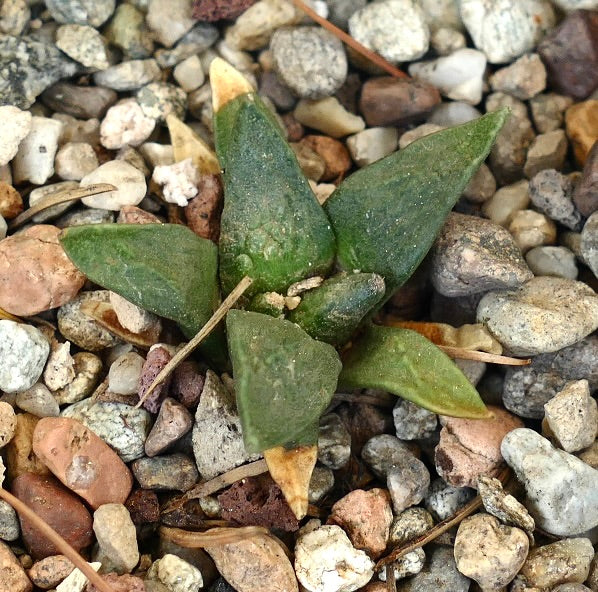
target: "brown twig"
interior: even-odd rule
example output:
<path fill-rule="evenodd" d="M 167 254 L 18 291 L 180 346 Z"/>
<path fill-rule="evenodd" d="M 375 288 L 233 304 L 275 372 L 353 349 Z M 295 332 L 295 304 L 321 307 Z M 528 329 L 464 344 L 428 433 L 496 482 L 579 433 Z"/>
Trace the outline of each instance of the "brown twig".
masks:
<path fill-rule="evenodd" d="M 385 566 L 386 584 L 386 588 L 388 592 L 397 592 L 396 581 L 394 575 L 394 571 L 393 566 L 389 564 Z"/>
<path fill-rule="evenodd" d="M 528 365 L 532 362 L 530 358 L 523 359 L 499 355 L 481 351 L 473 350 L 452 346 L 435 345 L 450 357 L 454 359 L 465 359 L 490 363 L 517 366 L 523 366 Z"/>
<path fill-rule="evenodd" d="M 312 8 L 307 5 L 301 0 L 292 0 L 295 6 L 304 12 L 313 20 L 324 28 L 343 41 L 343 42 L 362 55 L 374 64 L 384 70 L 392 76 L 400 78 L 410 78 L 407 74 L 394 66 L 386 60 L 357 41 L 352 37 L 326 19 L 317 14 Z"/>
<path fill-rule="evenodd" d="M 22 516 L 33 523 L 34 527 L 45 537 L 51 541 L 59 551 L 69 559 L 88 579 L 100 592 L 114 592 L 113 588 L 102 578 L 98 575 L 88 563 L 51 527 L 32 510 L 20 500 L 1 487 L 0 488 L 0 498 L 8 503 Z"/>
<path fill-rule="evenodd" d="M 161 526 L 160 531 L 161 536 L 185 548 L 201 548 L 235 543 L 259 535 L 266 535 L 270 533 L 266 528 L 257 526 L 237 527 L 222 527 L 199 533 L 197 532 L 192 532 L 176 528 Z"/>

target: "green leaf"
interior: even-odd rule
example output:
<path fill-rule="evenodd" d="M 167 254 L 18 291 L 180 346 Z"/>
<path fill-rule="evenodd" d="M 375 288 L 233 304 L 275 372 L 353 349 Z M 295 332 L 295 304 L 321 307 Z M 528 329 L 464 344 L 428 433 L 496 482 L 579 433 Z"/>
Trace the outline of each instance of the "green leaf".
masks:
<path fill-rule="evenodd" d="M 379 273 L 386 282 L 388 296 L 411 276 L 432 245 L 446 217 L 462 193 L 467 184 L 489 153 L 497 134 L 508 116 L 507 109 L 485 115 L 474 121 L 424 137 L 399 151 L 354 173 L 339 186 L 324 205 L 337 238 L 338 259 L 343 269 Z"/>
<path fill-rule="evenodd" d="M 225 198 L 222 216 L 219 248 L 220 258 L 220 277 L 224 294 L 229 292 L 245 274 L 255 280 L 246 295 L 250 296 L 262 292 L 284 292 L 290 284 L 310 276 L 326 274 L 333 262 L 335 243 L 329 221 L 314 195 L 276 121 L 257 95 L 250 93 L 239 96 L 228 103 L 215 114 L 214 123 L 216 148 L 223 172 Z"/>
<path fill-rule="evenodd" d="M 339 275 L 325 281 L 319 287 L 304 293 L 301 302 L 298 307 L 289 313 L 288 319 L 296 323 L 314 338 L 335 345 L 342 345 L 348 341 L 365 316 L 381 301 L 385 292 L 384 280 L 378 275 L 369 273 L 356 273 Z"/>
<path fill-rule="evenodd" d="M 457 367 L 450 358 L 428 340 L 414 331 L 398 328 L 370 325 L 366 331 L 346 354 L 343 358 L 343 368 L 339 380 L 340 388 L 373 388 L 388 391 L 436 413 L 450 416 L 481 419 L 490 417 L 489 413 L 476 390 Z"/>
<path fill-rule="evenodd" d="M 259 452 L 279 445 L 298 446 L 317 442 L 319 419 L 334 394 L 341 365 L 337 352 L 332 346 L 315 340 L 293 323 L 258 313 L 232 309 L 227 316 L 227 333 L 233 368 L 238 409 L 242 424 L 245 447 L 249 453 Z"/>
<path fill-rule="evenodd" d="M 79 269 L 91 280 L 104 288 L 111 290 L 144 309 L 174 321 L 179 325 L 187 337 L 194 335 L 211 316 L 218 304 L 217 263 L 217 248 L 211 241 L 200 238 L 185 226 L 166 224 L 100 224 L 96 225 L 69 227 L 62 232 L 61 242 L 68 256 Z"/>

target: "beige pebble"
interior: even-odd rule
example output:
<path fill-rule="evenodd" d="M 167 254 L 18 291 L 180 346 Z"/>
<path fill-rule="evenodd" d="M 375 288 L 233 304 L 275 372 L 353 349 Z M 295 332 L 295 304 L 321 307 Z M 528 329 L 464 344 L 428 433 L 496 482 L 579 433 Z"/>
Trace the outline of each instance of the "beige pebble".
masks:
<path fill-rule="evenodd" d="M 335 97 L 327 97 L 327 98 L 316 100 L 301 99 L 294 110 L 294 115 L 297 121 L 304 125 L 318 130 L 334 138 L 340 138 L 350 134 L 354 134 L 365 129 L 365 122 L 362 118 L 347 111 Z"/>
<path fill-rule="evenodd" d="M 49 470 L 39 458 L 34 454 L 32 444 L 34 430 L 40 418 L 28 413 L 20 413 L 15 416 L 17 421 L 15 432 L 13 437 L 6 448 L 6 455 L 7 475 L 12 480 L 22 474 L 30 472 L 40 475 L 45 475 L 49 474 Z"/>
<path fill-rule="evenodd" d="M 516 243 L 523 253 L 534 247 L 544 245 L 553 245 L 556 241 L 557 231 L 555 223 L 545 215 L 530 209 L 516 211 L 512 216 L 508 228 Z"/>

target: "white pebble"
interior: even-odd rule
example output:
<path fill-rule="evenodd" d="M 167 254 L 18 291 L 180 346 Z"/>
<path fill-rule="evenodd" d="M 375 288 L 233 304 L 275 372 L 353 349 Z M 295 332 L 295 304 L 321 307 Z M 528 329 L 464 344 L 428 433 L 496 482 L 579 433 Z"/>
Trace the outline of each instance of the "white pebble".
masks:
<path fill-rule="evenodd" d="M 55 167 L 56 173 L 62 180 L 79 181 L 86 175 L 94 171 L 100 165 L 96 154 L 93 148 L 90 144 L 82 142 L 69 142 L 60 148 L 55 158 Z"/>
<path fill-rule="evenodd" d="M 171 554 L 166 554 L 160 559 L 155 561 L 148 572 L 147 578 L 151 580 L 156 580 L 160 582 L 167 588 L 169 592 L 197 592 L 203 585 L 203 578 L 199 569 L 175 555 Z"/>
<path fill-rule="evenodd" d="M 353 114 L 346 110 L 340 103 L 336 97 L 327 97 L 327 98 L 316 100 L 301 99 L 294 110 L 294 115 L 297 121 L 308 127 L 311 127 L 335 138 L 340 138 L 347 135 L 356 133 L 365 129 L 365 122 L 362 117 Z"/>
<path fill-rule="evenodd" d="M 75 377 L 74 360 L 70 354 L 70 349 L 71 343 L 67 341 L 64 343 L 58 343 L 54 342 L 51 347 L 51 351 L 47 361 L 43 376 L 44 382 L 51 391 L 55 391 L 64 387 L 73 381 Z"/>
<path fill-rule="evenodd" d="M 137 306 L 114 292 L 110 292 L 110 302 L 117 316 L 119 323 L 125 328 L 134 333 L 140 333 L 155 328 L 159 334 L 161 324 L 158 316 Z"/>
<path fill-rule="evenodd" d="M 199 88 L 205 82 L 205 76 L 200 58 L 196 55 L 193 55 L 179 63 L 174 69 L 173 76 L 181 88 L 188 93 Z"/>
<path fill-rule="evenodd" d="M 373 127 L 360 132 L 347 138 L 346 143 L 352 158 L 355 163 L 360 167 L 366 166 L 390 154 L 396 150 L 398 145 L 398 130 L 393 127 Z"/>
<path fill-rule="evenodd" d="M 87 585 L 88 581 L 87 577 L 76 567 L 56 588 L 56 592 L 83 592 Z M 96 573 L 100 568 L 102 564 L 98 562 L 88 563 Z"/>
<path fill-rule="evenodd" d="M 5 165 L 13 159 L 17 152 L 20 142 L 30 133 L 32 117 L 30 111 L 23 111 L 14 106 L 8 105 L 0 106 L 0 129 L 2 129 L 2 141 L 0 144 L 0 165 Z"/>
<path fill-rule="evenodd" d="M 106 114 L 100 126 L 101 142 L 103 146 L 109 149 L 119 149 L 126 145 L 133 146 L 138 146 L 144 142 L 151 134 L 155 126 L 155 120 L 145 116 L 141 107 L 134 98 L 126 99 L 111 107 Z"/>
<path fill-rule="evenodd" d="M 197 168 L 193 163 L 191 157 L 172 165 L 158 166 L 154 169 L 152 179 L 157 183 L 163 186 L 163 195 L 165 200 L 169 203 L 173 203 L 183 207 L 188 204 L 188 200 L 196 196 L 198 192 L 198 185 L 200 178 L 200 174 Z"/>
<path fill-rule="evenodd" d="M 139 379 L 145 359 L 135 352 L 129 352 L 120 356 L 111 364 L 108 376 L 108 387 L 111 392 L 124 395 L 131 395 L 138 393 Z"/>

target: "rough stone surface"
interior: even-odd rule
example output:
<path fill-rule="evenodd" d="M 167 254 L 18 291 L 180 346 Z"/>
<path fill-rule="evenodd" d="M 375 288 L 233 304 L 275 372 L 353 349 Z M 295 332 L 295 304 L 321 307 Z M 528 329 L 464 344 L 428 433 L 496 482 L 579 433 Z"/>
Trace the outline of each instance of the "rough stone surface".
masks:
<path fill-rule="evenodd" d="M 161 71 L 155 59 L 139 59 L 137 60 L 124 61 L 94 74 L 94 81 L 96 85 L 105 87 L 117 91 L 129 91 L 136 90 L 147 84 L 160 78 Z"/>
<path fill-rule="evenodd" d="M 559 129 L 545 134 L 541 134 L 536 137 L 528 149 L 527 158 L 524 168 L 524 172 L 527 177 L 531 178 L 545 169 L 551 169 L 562 170 L 567 153 L 568 145 L 567 139 L 564 131 Z"/>
<path fill-rule="evenodd" d="M 63 388 L 52 393 L 57 403 L 62 404 L 76 403 L 89 395 L 99 381 L 102 370 L 102 362 L 99 357 L 89 352 L 79 352 L 73 355 L 74 363 L 75 377 L 70 383 Z"/>
<path fill-rule="evenodd" d="M 147 577 L 148 580 L 154 580 L 163 584 L 164 589 L 173 592 L 191 592 L 199 589 L 203 587 L 203 577 L 199 569 L 183 559 L 171 553 L 167 553 L 162 558 L 155 561 L 148 572 Z"/>
<path fill-rule="evenodd" d="M 129 513 L 123 504 L 109 503 L 101 506 L 95 510 L 93 517 L 93 528 L 99 548 L 97 553 L 101 559 L 103 567 L 120 574 L 125 573 L 130 573 L 139 561 L 136 530 Z"/>
<path fill-rule="evenodd" d="M 50 589 L 54 588 L 73 571 L 74 565 L 65 555 L 52 555 L 34 563 L 28 571 L 28 575 L 34 585 L 44 590 Z"/>
<path fill-rule="evenodd" d="M 587 156 L 581 177 L 576 184 L 573 193 L 572 199 L 576 207 L 581 214 L 586 217 L 590 217 L 594 212 L 598 210 L 598 143 L 595 144 Z"/>
<path fill-rule="evenodd" d="M 437 478 L 431 484 L 425 499 L 425 507 L 436 519 L 443 520 L 451 516 L 461 507 L 470 501 L 475 495 L 475 490 L 467 487 L 456 487 L 449 485 L 441 478 Z"/>
<path fill-rule="evenodd" d="M 573 100 L 569 97 L 550 92 L 540 94 L 534 97 L 530 101 L 530 105 L 533 119 L 536 129 L 542 134 L 557 130 L 562 127 L 564 119 L 564 111 L 572 104 Z"/>
<path fill-rule="evenodd" d="M 430 474 L 423 462 L 416 458 L 411 454 L 406 454 L 403 458 L 392 466 L 387 473 L 387 485 L 392 501 L 394 512 L 397 514 L 411 506 L 420 503 L 428 491 L 430 483 Z"/>
<path fill-rule="evenodd" d="M 34 453 L 32 449 L 32 438 L 34 430 L 39 418 L 27 413 L 20 413 L 16 415 L 17 423 L 15 434 L 5 449 L 5 454 L 7 470 L 7 474 L 10 479 L 14 479 L 20 475 L 27 473 L 32 473 L 40 475 L 49 475 L 49 470 Z M 3 465 L 0 469 L 0 473 L 3 473 Z"/>
<path fill-rule="evenodd" d="M 8 183 L 0 180 L 0 215 L 6 219 L 11 219 L 15 217 L 23 211 L 24 207 L 22 198 L 18 191 Z M 3 166 L 5 167 L 0 167 L 6 169 L 8 165 Z"/>
<path fill-rule="evenodd" d="M 152 178 L 155 182 L 162 186 L 162 191 L 165 201 L 184 207 L 188 205 L 188 200 L 194 198 L 198 193 L 198 186 L 200 179 L 200 173 L 190 157 L 184 160 L 170 165 L 163 165 L 155 167 Z"/>
<path fill-rule="evenodd" d="M 485 292 L 518 287 L 533 277 L 511 235 L 497 224 L 473 216 L 451 213 L 445 222 L 434 248 L 432 258 L 432 282 L 437 291 L 448 297 L 462 296 L 478 292 Z"/>
<path fill-rule="evenodd" d="M 572 202 L 572 184 L 569 178 L 553 169 L 547 169 L 539 172 L 531 179 L 529 184 L 531 202 L 542 212 L 554 220 L 572 230 L 581 230 L 581 216 Z"/>
<path fill-rule="evenodd" d="M 72 59 L 87 67 L 100 70 L 107 68 L 109 64 L 106 46 L 106 42 L 97 30 L 89 26 L 73 24 L 65 24 L 58 28 L 56 35 L 56 46 Z"/>
<path fill-rule="evenodd" d="M 31 129 L 31 123 L 32 117 L 30 111 L 22 111 L 17 107 L 10 105 L 2 105 L 0 108 L 0 124 L 3 130 L 3 141 L 0 147 L 0 166 L 6 164 L 12 160 L 17 153 L 18 147 L 21 142 L 29 133 Z"/>
<path fill-rule="evenodd" d="M 593 213 L 588 219 L 584 225 L 581 235 L 580 249 L 584 260 L 593 272 L 596 277 L 598 277 L 598 213 Z"/>
<path fill-rule="evenodd" d="M 411 402 L 399 397 L 393 409 L 393 418 L 397 438 L 401 440 L 407 440 L 424 439 L 430 437 L 435 431 L 437 427 L 437 415 Z"/>
<path fill-rule="evenodd" d="M 351 438 L 349 433 L 339 416 L 335 414 L 329 414 L 324 416 L 320 420 L 320 424 L 318 440 L 318 459 L 320 463 L 334 470 L 339 469 L 346 465 L 349 460 L 351 452 Z"/>
<path fill-rule="evenodd" d="M 33 587 L 18 559 L 13 553 L 8 545 L 0 541 L 0 592 L 31 592 Z"/>
<path fill-rule="evenodd" d="M 378 434 L 370 438 L 364 445 L 361 451 L 361 457 L 378 477 L 384 479 L 392 467 L 398 465 L 402 464 L 407 456 L 412 457 L 413 454 L 407 445 L 395 437 L 389 434 Z"/>
<path fill-rule="evenodd" d="M 102 145 L 109 149 L 119 149 L 126 145 L 133 146 L 139 146 L 148 138 L 154 129 L 155 125 L 155 120 L 144 115 L 143 111 L 135 99 L 130 98 L 121 101 L 109 109 L 101 124 L 100 132 Z"/>
<path fill-rule="evenodd" d="M 493 91 L 498 91 L 507 93 L 521 100 L 529 100 L 543 91 L 546 87 L 546 69 L 539 55 L 535 53 L 533 53 L 522 56 L 510 65 L 496 71 L 490 78 L 490 84 Z"/>
<path fill-rule="evenodd" d="M 180 119 L 184 118 L 187 105 L 187 94 L 180 88 L 172 84 L 159 82 L 151 82 L 139 90 L 136 95 L 137 100 L 143 111 L 146 116 L 153 119 L 158 123 L 165 123 L 168 115 L 172 113 Z"/>
<path fill-rule="evenodd" d="M 539 526 L 550 533 L 562 536 L 570 536 L 585 532 L 598 525 L 598 471 L 570 454 L 553 448 L 550 442 L 534 431 L 526 428 L 520 428 L 511 432 L 504 438 L 501 449 L 504 458 L 515 472 L 525 488 L 527 496 L 526 506 Z"/>
<path fill-rule="evenodd" d="M 134 475 L 142 488 L 154 490 L 172 490 L 185 492 L 195 485 L 199 478 L 196 465 L 189 457 L 181 453 L 177 453 L 170 455 L 159 456 L 152 458 L 141 458 L 134 461 L 131 466 Z"/>
<path fill-rule="evenodd" d="M 576 161 L 583 166 L 590 152 L 598 137 L 598 100 L 594 99 L 574 104 L 568 108 L 565 114 L 566 131 L 572 145 Z"/>
<path fill-rule="evenodd" d="M 0 538 L 4 541 L 11 542 L 17 540 L 20 535 L 20 531 L 19 520 L 15 510 L 13 509 L 11 505 L 1 499 L 0 504 Z"/>
<path fill-rule="evenodd" d="M 416 548 L 416 549 L 406 554 L 394 561 L 390 565 L 392 574 L 395 580 L 400 580 L 418 573 L 422 570 L 426 559 L 424 550 L 420 548 Z M 378 570 L 378 576 L 381 581 L 386 582 L 386 568 L 382 568 Z"/>
<path fill-rule="evenodd" d="M 171 47 L 192 28 L 195 23 L 192 17 L 192 5 L 191 0 L 173 0 L 167 4 L 165 4 L 159 0 L 149 0 L 146 21 L 148 25 L 154 32 L 158 41 L 166 47 Z"/>
<path fill-rule="evenodd" d="M 405 510 L 396 516 L 391 525 L 388 542 L 392 545 L 400 545 L 418 537 L 431 529 L 434 525 L 434 521 L 431 515 L 426 509 L 419 507 L 413 507 Z"/>
<path fill-rule="evenodd" d="M 193 424 L 193 418 L 185 406 L 171 398 L 166 398 L 162 403 L 156 420 L 145 442 L 145 452 L 147 456 L 152 457 L 157 455 L 163 452 L 185 435 L 191 428 Z"/>
<path fill-rule="evenodd" d="M 7 445 L 14 436 L 16 430 L 17 420 L 13 407 L 8 402 L 0 401 L 0 449 Z"/>

